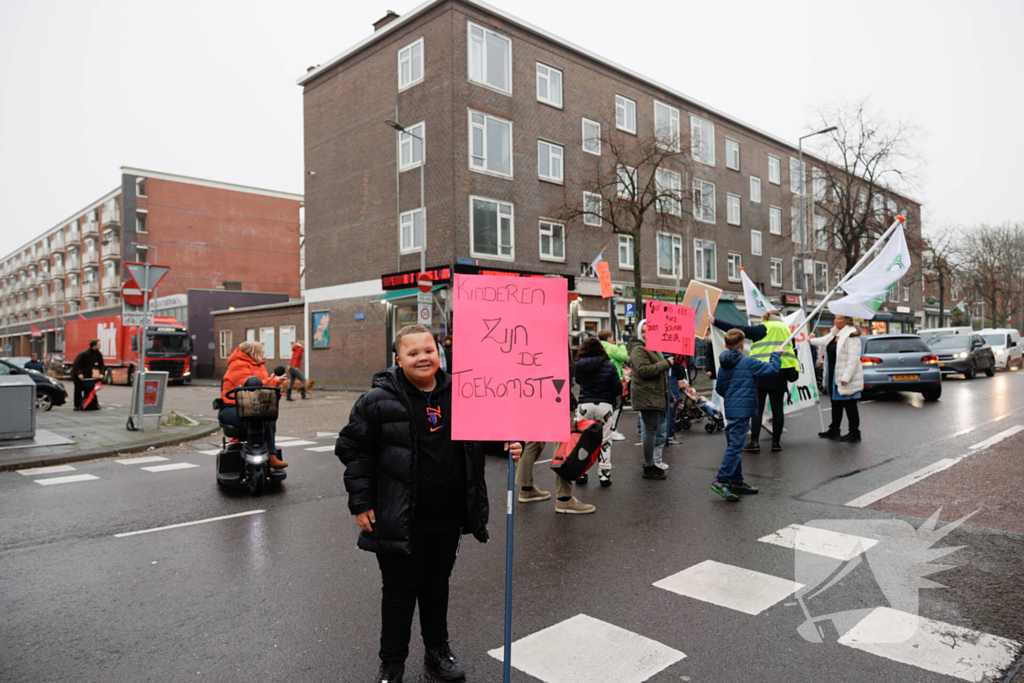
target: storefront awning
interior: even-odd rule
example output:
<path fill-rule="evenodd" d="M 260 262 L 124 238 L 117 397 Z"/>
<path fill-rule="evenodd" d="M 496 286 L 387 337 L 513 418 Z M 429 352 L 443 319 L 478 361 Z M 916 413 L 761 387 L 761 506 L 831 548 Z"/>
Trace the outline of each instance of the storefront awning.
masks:
<path fill-rule="evenodd" d="M 732 302 L 720 300 L 714 311 L 714 317 L 734 325 L 749 325 L 748 317 L 736 307 Z"/>
<path fill-rule="evenodd" d="M 419 288 L 409 288 L 411 289 L 394 290 L 386 292 L 380 296 L 372 300 L 372 302 L 392 301 L 409 297 L 415 297 L 419 292 Z M 431 292 L 437 291 L 446 287 L 446 285 L 441 284 L 432 286 Z"/>

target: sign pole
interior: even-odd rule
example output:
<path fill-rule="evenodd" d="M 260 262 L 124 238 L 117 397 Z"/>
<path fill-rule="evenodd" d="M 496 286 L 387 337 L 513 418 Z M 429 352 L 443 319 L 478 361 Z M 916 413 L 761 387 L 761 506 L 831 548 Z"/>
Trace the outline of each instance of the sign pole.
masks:
<path fill-rule="evenodd" d="M 513 585 L 512 581 L 514 536 L 514 495 L 515 463 L 512 457 L 511 450 L 512 442 L 508 442 L 508 482 L 507 505 L 506 544 L 505 608 L 504 638 L 503 683 L 511 683 L 511 636 L 512 614 L 512 593 Z"/>
<path fill-rule="evenodd" d="M 148 284 L 149 276 L 149 264 L 147 263 L 145 267 L 146 273 L 146 284 L 143 289 L 143 318 L 142 325 L 139 326 L 139 357 L 140 361 L 139 366 L 136 370 L 136 387 L 137 391 L 134 392 L 137 397 L 137 402 L 136 407 L 138 419 L 137 427 L 139 431 L 144 431 L 144 427 L 145 373 L 146 364 L 145 347 L 146 335 L 145 337 L 146 318 L 148 314 L 149 300 Z M 140 380 L 139 375 L 140 369 L 143 373 L 142 378 L 142 385 L 137 385 Z"/>

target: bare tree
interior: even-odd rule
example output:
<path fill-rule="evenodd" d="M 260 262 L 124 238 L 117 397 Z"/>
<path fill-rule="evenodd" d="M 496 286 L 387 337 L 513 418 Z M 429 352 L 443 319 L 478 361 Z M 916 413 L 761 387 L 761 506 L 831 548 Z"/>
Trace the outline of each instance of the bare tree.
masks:
<path fill-rule="evenodd" d="M 1019 312 L 1024 305 L 1021 279 L 1024 275 L 1024 224 L 1018 223 L 998 226 L 978 225 L 966 231 L 958 250 L 958 265 L 961 279 L 977 300 L 985 303 L 984 326 L 989 319 L 996 325 L 1002 325 L 1015 309 Z"/>
<path fill-rule="evenodd" d="M 932 284 L 936 286 L 938 291 L 939 315 L 939 327 L 945 327 L 945 301 L 947 289 L 951 287 L 954 278 L 958 272 L 957 250 L 958 246 L 958 228 L 948 228 L 928 238 L 921 238 L 920 250 L 923 256 L 923 262 L 920 269 L 923 284 Z"/>

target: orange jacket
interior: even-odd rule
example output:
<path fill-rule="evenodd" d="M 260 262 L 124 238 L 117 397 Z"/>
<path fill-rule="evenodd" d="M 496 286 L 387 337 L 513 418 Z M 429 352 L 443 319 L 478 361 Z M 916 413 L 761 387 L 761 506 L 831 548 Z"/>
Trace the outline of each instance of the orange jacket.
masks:
<path fill-rule="evenodd" d="M 225 404 L 233 405 L 235 400 L 226 396 L 228 391 L 242 385 L 250 377 L 255 376 L 259 377 L 265 386 L 278 386 L 280 382 L 279 377 L 269 377 L 264 362 L 257 362 L 237 347 L 228 360 L 228 368 L 223 379 L 221 398 Z"/>

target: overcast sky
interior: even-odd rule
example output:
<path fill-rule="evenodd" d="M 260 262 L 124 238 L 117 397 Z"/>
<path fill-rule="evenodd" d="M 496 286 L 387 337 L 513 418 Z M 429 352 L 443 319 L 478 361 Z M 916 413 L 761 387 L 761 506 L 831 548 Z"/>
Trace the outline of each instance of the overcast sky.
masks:
<path fill-rule="evenodd" d="M 325 61 L 372 33 L 371 23 L 391 8 L 402 15 L 419 4 L 413 0 L 180 1 L 176 2 L 0 0 L 0 256 L 7 253 L 120 184 L 119 167 L 130 166 L 295 192 L 303 192 L 301 90 L 294 82 L 308 67 Z M 814 109 L 839 101 L 868 97 L 887 117 L 912 119 L 924 132 L 918 146 L 928 165 L 914 195 L 925 205 L 924 224 L 933 229 L 952 224 L 1024 220 L 1019 168 L 1024 157 L 1022 67 L 1024 63 L 1024 2 L 877 1 L 829 2 L 672 2 L 668 0 L 494 0 L 508 12 L 782 138 L 794 141 L 812 125 Z"/>

